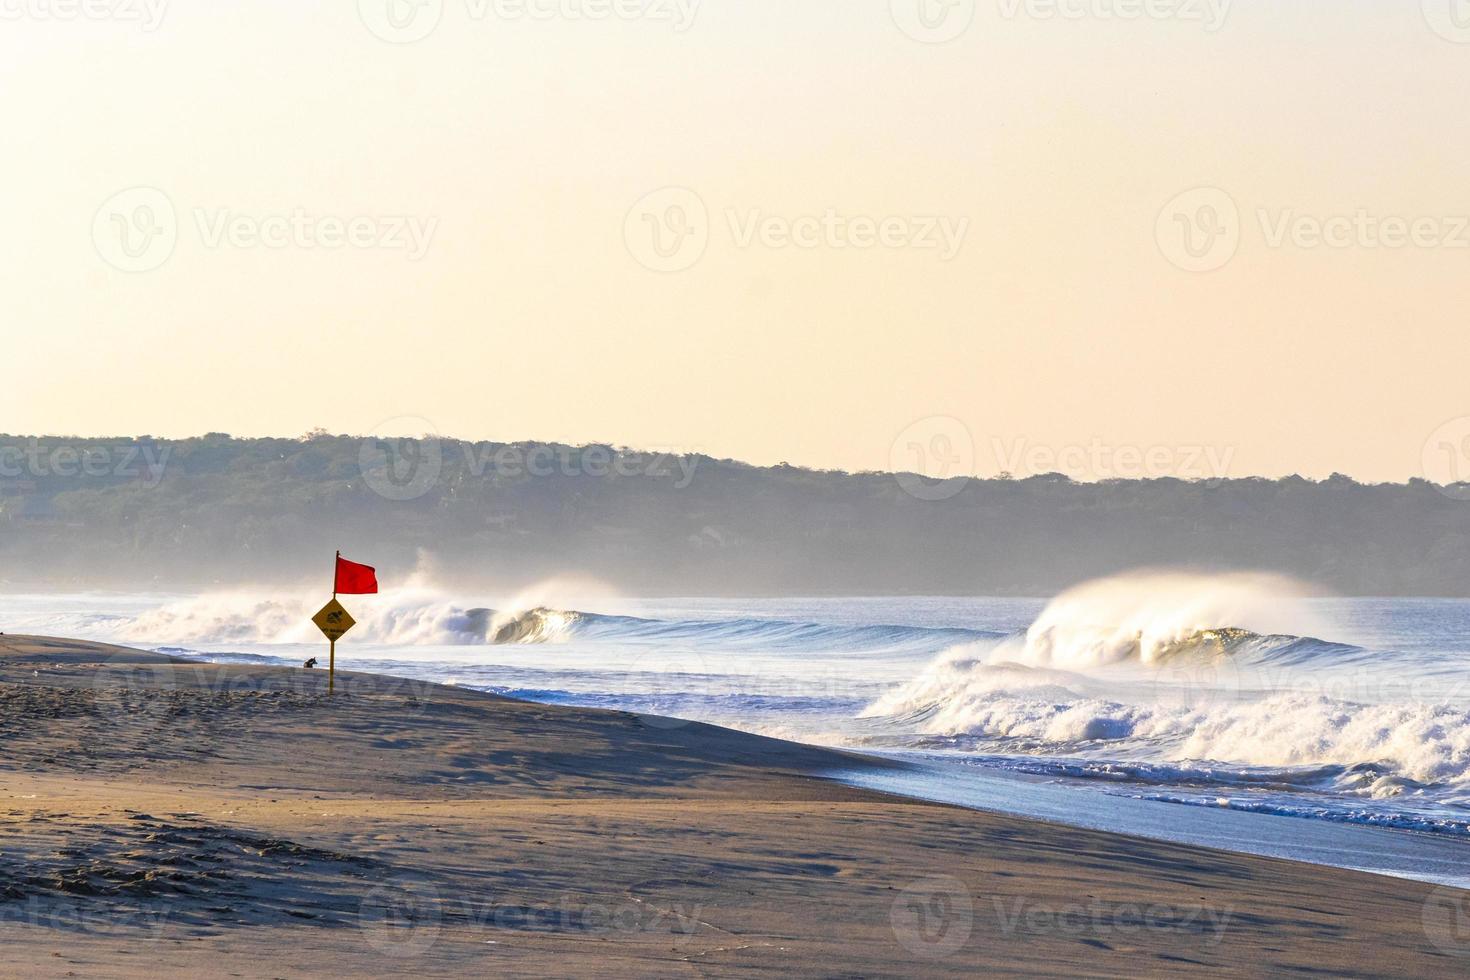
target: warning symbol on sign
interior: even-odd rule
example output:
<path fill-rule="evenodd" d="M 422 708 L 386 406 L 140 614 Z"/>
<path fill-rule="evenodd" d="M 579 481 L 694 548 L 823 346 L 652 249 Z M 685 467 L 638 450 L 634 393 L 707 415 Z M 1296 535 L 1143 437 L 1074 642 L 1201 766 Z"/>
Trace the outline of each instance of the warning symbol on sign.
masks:
<path fill-rule="evenodd" d="M 313 617 L 313 621 L 330 641 L 334 642 L 346 633 L 355 625 L 355 621 L 341 604 L 334 598 Z"/>

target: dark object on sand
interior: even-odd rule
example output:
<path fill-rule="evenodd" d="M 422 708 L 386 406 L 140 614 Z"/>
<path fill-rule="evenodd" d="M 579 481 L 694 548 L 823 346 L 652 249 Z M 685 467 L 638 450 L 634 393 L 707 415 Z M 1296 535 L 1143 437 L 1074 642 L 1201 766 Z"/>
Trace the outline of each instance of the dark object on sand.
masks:
<path fill-rule="evenodd" d="M 303 668 L 308 670 L 317 668 L 318 659 L 314 658 L 309 659 L 303 664 Z"/>

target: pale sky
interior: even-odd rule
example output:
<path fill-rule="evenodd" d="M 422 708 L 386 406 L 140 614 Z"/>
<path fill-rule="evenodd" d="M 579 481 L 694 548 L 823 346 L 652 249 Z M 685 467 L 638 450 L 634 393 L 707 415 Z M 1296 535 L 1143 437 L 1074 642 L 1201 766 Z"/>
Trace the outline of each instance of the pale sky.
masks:
<path fill-rule="evenodd" d="M 1180 476 L 1347 472 L 1374 481 L 1419 476 L 1470 476 L 1470 334 L 1469 126 L 1470 24 L 1452 19 L 1451 0 L 1320 1 L 1059 0 L 1075 16 L 1047 18 L 1047 0 L 978 0 L 975 11 L 918 0 L 452 0 L 386 17 L 386 2 L 94 0 L 73 20 L 64 0 L 0 0 L 0 171 L 6 234 L 0 236 L 0 317 L 6 343 L 0 429 L 14 433 L 287 435 L 424 428 L 464 438 L 614 443 L 846 469 L 886 468 L 930 450 L 979 473 L 1055 466 L 1086 478 L 1136 474 L 1135 453 Z M 1106 15 L 1130 7 L 1158 13 L 1125 20 Z"/>

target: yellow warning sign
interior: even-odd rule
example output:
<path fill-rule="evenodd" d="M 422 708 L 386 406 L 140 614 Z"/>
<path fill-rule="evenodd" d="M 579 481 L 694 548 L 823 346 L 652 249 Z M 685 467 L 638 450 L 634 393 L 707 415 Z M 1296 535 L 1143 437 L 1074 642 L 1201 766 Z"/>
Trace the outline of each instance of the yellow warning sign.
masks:
<path fill-rule="evenodd" d="M 355 625 L 355 621 L 341 604 L 334 598 L 315 615 L 312 620 L 329 640 L 334 642 L 346 633 Z"/>

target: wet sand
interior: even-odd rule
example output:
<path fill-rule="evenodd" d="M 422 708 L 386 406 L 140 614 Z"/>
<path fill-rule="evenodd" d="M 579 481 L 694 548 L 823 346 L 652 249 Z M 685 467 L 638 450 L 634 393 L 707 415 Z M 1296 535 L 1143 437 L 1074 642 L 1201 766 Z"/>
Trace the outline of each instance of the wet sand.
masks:
<path fill-rule="evenodd" d="M 0 646 L 0 973 L 33 976 L 631 976 L 1255 975 L 1442 976 L 1470 971 L 1469 894 L 1406 881 L 944 807 L 848 788 L 817 774 L 865 764 L 848 755 L 668 719 L 530 704 L 444 686 L 340 673 L 336 698 L 326 696 L 324 672 L 195 664 L 99 644 L 8 636 Z"/>

